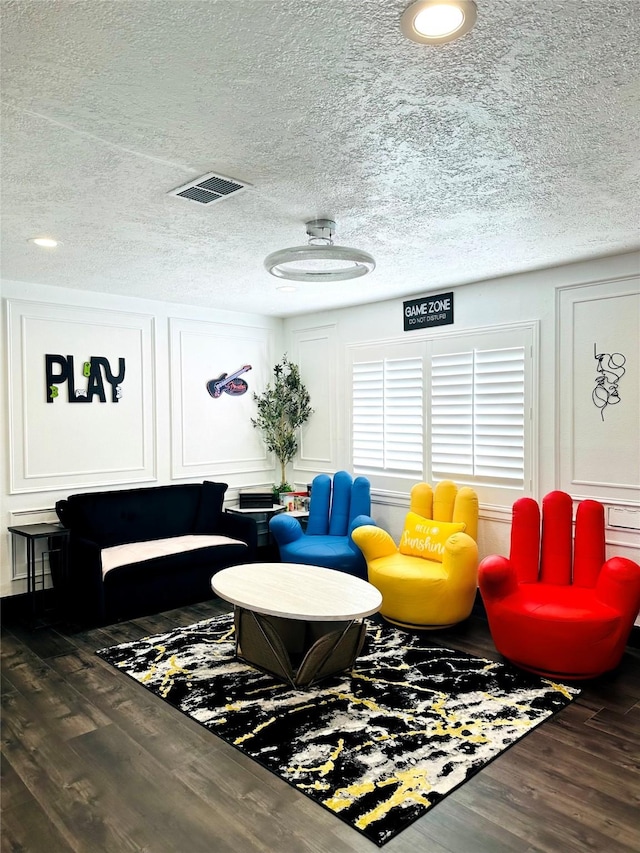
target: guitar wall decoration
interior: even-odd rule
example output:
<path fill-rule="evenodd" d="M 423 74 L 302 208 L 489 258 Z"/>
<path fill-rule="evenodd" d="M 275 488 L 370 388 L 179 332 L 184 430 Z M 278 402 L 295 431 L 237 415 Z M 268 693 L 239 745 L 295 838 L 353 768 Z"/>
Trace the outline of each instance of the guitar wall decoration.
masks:
<path fill-rule="evenodd" d="M 252 369 L 251 365 L 245 364 L 239 370 L 230 375 L 223 373 L 218 377 L 207 382 L 206 386 L 209 394 L 214 398 L 219 398 L 223 392 L 232 396 L 239 396 L 245 394 L 248 389 L 247 381 L 238 377 Z"/>

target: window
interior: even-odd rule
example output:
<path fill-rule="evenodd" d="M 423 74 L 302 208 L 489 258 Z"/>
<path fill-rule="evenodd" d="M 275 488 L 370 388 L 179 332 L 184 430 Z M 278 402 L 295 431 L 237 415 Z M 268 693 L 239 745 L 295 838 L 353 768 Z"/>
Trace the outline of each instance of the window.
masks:
<path fill-rule="evenodd" d="M 535 449 L 532 439 L 534 372 L 533 346 L 536 330 L 535 323 L 448 334 L 407 342 L 400 340 L 351 347 L 352 375 L 352 470 L 369 477 L 374 489 L 405 494 L 408 481 L 437 482 L 445 478 L 474 486 L 484 504 L 509 507 L 518 496 L 532 493 Z"/>
<path fill-rule="evenodd" d="M 386 358 L 374 361 L 355 363 L 353 367 L 352 454 L 354 470 L 361 473 L 384 472 L 391 474 L 412 474 L 422 477 L 424 432 L 423 413 L 423 358 Z"/>
<path fill-rule="evenodd" d="M 431 473 L 435 479 L 461 479 L 495 485 L 523 488 L 524 484 L 525 368 L 525 352 L 523 347 L 468 351 L 433 356 L 431 367 Z"/>

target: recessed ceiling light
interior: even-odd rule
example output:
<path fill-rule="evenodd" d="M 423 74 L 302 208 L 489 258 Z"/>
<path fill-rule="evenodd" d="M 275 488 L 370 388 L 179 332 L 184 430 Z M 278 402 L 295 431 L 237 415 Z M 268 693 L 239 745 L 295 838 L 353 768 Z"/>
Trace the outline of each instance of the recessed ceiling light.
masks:
<path fill-rule="evenodd" d="M 296 286 L 292 285 L 281 285 L 276 288 L 279 292 L 288 293 L 296 292 L 298 288 Z"/>
<path fill-rule="evenodd" d="M 400 25 L 402 33 L 409 39 L 420 43 L 435 44 L 444 43 L 455 40 L 470 31 L 477 19 L 477 9 L 474 0 L 417 0 L 408 7 L 402 15 Z"/>
<path fill-rule="evenodd" d="M 33 243 L 41 247 L 52 248 L 56 247 L 61 244 L 56 240 L 52 238 L 44 237 L 37 237 L 35 238 L 29 238 L 28 241 Z"/>

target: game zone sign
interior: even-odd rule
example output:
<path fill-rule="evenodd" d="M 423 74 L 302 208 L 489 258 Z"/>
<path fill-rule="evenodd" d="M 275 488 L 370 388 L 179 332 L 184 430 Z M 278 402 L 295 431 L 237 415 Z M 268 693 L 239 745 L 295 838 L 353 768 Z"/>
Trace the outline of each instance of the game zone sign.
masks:
<path fill-rule="evenodd" d="M 454 320 L 453 311 L 453 291 L 442 294 L 426 296 L 403 302 L 404 331 L 410 331 L 444 325 L 453 324 Z"/>

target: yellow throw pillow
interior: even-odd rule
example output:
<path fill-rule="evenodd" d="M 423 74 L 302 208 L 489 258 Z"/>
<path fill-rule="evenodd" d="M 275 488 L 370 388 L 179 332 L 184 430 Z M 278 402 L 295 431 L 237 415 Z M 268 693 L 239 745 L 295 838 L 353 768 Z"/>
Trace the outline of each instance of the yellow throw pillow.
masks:
<path fill-rule="evenodd" d="M 406 516 L 404 530 L 400 539 L 399 550 L 402 554 L 419 557 L 435 561 L 442 562 L 445 550 L 444 546 L 447 539 L 452 535 L 465 530 L 466 525 L 462 522 L 452 523 L 430 520 L 410 511 Z"/>

